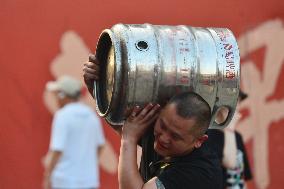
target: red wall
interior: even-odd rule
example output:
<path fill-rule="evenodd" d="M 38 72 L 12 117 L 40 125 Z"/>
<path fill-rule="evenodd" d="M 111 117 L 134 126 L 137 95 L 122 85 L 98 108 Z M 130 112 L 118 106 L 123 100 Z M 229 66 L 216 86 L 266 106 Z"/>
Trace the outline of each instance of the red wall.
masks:
<path fill-rule="evenodd" d="M 1 102 L 0 151 L 0 189 L 37 189 L 41 187 L 42 175 L 43 170 L 40 162 L 48 147 L 52 114 L 47 110 L 43 100 L 43 93 L 46 82 L 55 78 L 50 71 L 50 64 L 56 55 L 60 53 L 59 41 L 64 33 L 69 30 L 75 31 L 90 49 L 95 49 L 98 36 L 103 29 L 108 28 L 117 23 L 139 24 L 144 23 L 167 25 L 186 25 L 206 27 L 210 26 L 217 27 L 229 27 L 238 38 L 272 20 L 277 19 L 284 24 L 284 0 L 240 0 L 236 1 L 224 0 L 208 1 L 200 0 L 196 1 L 184 0 L 169 1 L 165 0 L 124 1 L 96 0 L 73 1 L 67 0 L 50 0 L 46 1 L 32 0 L 27 1 L 15 0 L 2 0 L 0 4 L 0 83 L 1 89 L 0 98 Z M 270 180 L 267 186 L 259 182 L 250 184 L 251 188 L 282 188 L 284 183 L 284 166 L 281 161 L 284 157 L 284 149 L 281 143 L 284 130 L 284 116 L 281 116 L 269 123 L 269 128 L 265 131 L 267 139 L 267 152 L 268 168 L 263 172 L 268 172 Z M 262 63 L 266 61 L 268 48 L 264 47 L 254 49 L 248 53 L 255 66 L 262 74 L 267 68 Z M 271 89 L 271 93 L 267 101 L 282 100 L 284 96 L 283 73 L 283 59 L 282 59 L 275 89 Z M 117 177 L 102 170 L 102 189 L 117 188 Z M 258 157 L 255 148 L 259 148 L 254 139 L 248 136 L 246 140 L 253 169 L 257 170 L 254 163 Z M 111 132 L 109 128 L 105 127 L 106 136 L 114 147 L 116 153 L 119 153 L 119 139 Z M 284 43 L 277 46 L 283 48 L 269 48 L 283 55 Z M 259 86 L 251 84 L 245 88 L 251 92 Z M 241 64 L 251 65 L 246 60 L 247 54 Z M 251 113 L 248 104 L 246 113 L 249 117 Z M 284 38 L 284 35 L 278 35 L 279 42 Z M 257 117 L 261 123 L 262 117 Z M 267 66 L 274 66 L 273 62 Z"/>

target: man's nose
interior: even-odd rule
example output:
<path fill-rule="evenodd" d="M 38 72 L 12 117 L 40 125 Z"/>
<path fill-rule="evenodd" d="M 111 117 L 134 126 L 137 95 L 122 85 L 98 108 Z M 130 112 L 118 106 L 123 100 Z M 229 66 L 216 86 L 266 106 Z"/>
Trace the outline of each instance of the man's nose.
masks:
<path fill-rule="evenodd" d="M 160 134 L 160 141 L 165 144 L 169 144 L 170 142 L 170 138 L 168 133 L 166 132 L 164 132 Z"/>

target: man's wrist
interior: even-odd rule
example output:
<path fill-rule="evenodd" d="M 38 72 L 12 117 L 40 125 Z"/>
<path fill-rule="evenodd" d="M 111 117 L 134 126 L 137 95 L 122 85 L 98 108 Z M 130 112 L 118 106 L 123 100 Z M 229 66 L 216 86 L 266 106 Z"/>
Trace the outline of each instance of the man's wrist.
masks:
<path fill-rule="evenodd" d="M 121 143 L 124 144 L 128 145 L 129 144 L 137 145 L 138 141 L 138 140 L 133 137 L 128 137 L 122 136 L 121 139 Z"/>

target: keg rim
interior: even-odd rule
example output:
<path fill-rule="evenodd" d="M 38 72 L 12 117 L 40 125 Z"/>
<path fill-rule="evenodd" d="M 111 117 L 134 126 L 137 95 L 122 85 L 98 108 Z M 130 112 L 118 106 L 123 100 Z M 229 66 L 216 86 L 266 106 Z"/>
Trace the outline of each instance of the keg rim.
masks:
<path fill-rule="evenodd" d="M 95 82 L 94 89 L 94 95 L 96 99 L 96 109 L 98 113 L 101 117 L 106 117 L 109 113 L 113 103 L 114 93 L 116 89 L 115 88 L 115 83 L 116 81 L 114 79 L 114 83 L 112 87 L 112 91 L 110 100 L 108 102 L 106 95 L 107 91 L 102 89 L 100 81 Z M 106 57 L 102 55 L 102 52 L 107 53 L 110 51 L 111 46 L 115 46 L 114 38 L 111 30 L 107 29 L 106 28 L 100 35 L 97 45 L 96 51 L 96 55 L 100 61 L 101 56 L 102 57 Z M 116 48 L 114 48 L 114 57 L 116 63 L 117 61 L 118 63 L 117 58 Z M 101 72 L 107 71 L 102 69 L 104 67 L 100 66 L 100 71 Z M 116 64 L 114 67 L 114 76 L 115 78 L 116 70 Z M 105 51 L 106 50 L 100 50 L 103 48 L 109 48 Z M 101 61 L 105 63 L 107 63 L 106 59 L 105 61 Z M 105 67 L 107 65 L 101 64 Z"/>

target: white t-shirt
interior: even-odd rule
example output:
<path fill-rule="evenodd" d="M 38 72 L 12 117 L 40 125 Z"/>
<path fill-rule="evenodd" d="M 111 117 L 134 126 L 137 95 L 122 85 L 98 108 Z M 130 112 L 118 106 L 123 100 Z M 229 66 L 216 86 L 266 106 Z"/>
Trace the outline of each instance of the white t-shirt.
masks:
<path fill-rule="evenodd" d="M 64 106 L 63 108 L 56 112 L 52 125 L 52 130 L 50 146 L 50 150 L 57 151 L 61 151 L 62 155 L 52 173 L 51 177 L 52 187 L 65 188 L 83 188 L 100 187 L 99 178 L 98 155 L 97 153 L 98 147 L 104 144 L 105 140 L 100 121 L 94 111 L 86 105 L 76 102 L 78 103 L 71 103 Z"/>

